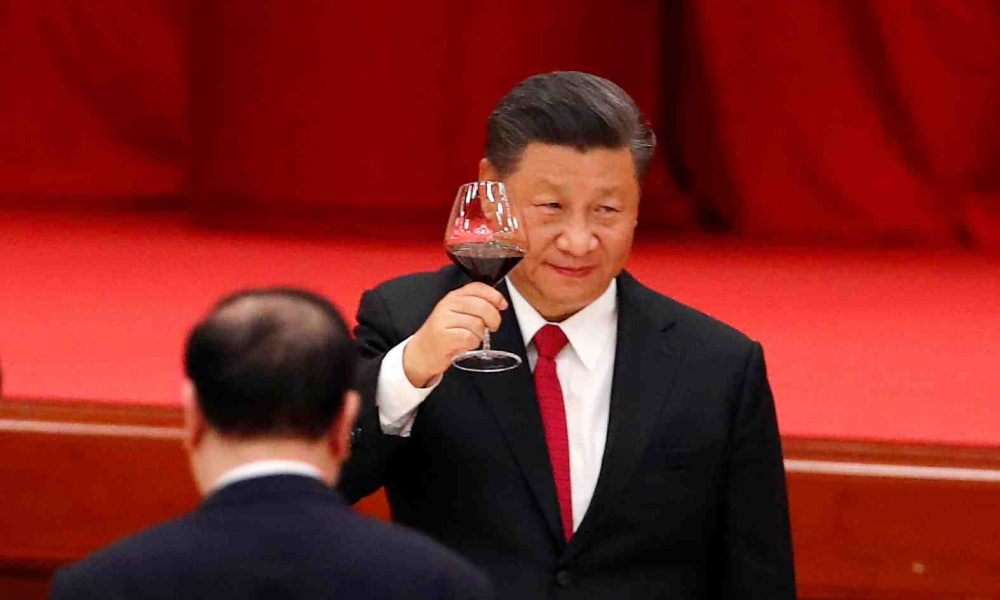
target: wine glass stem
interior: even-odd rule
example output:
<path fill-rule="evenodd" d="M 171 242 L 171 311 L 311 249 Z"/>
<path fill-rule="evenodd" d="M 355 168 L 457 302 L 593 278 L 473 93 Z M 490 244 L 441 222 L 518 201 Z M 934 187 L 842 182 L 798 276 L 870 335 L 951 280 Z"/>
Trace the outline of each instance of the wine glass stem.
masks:
<path fill-rule="evenodd" d="M 482 347 L 482 350 L 488 352 L 491 350 L 490 332 L 488 328 L 484 330 L 484 335 Z"/>

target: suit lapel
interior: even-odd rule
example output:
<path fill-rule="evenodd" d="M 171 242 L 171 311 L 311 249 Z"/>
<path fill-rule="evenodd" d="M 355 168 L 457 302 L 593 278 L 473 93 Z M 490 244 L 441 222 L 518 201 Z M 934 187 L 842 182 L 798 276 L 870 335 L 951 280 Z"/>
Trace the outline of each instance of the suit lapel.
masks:
<path fill-rule="evenodd" d="M 499 373 L 463 373 L 470 377 L 494 416 L 505 439 L 538 503 L 552 535 L 561 544 L 562 532 L 558 511 L 558 505 L 550 462 L 532 376 L 518 322 L 512 306 L 502 313 L 501 327 L 492 337 L 492 343 L 495 348 L 517 353 L 523 361 L 519 368 Z M 497 288 L 509 299 L 506 283 L 502 283 Z"/>
<path fill-rule="evenodd" d="M 626 486 L 646 448 L 681 361 L 681 349 L 671 346 L 667 331 L 673 322 L 669 315 L 652 313 L 649 307 L 657 304 L 642 296 L 653 295 L 624 271 L 619 277 L 618 325 L 615 361 L 610 403 L 608 433 L 600 473 L 594 494 L 586 514 L 562 557 L 566 561 L 587 544 L 604 514 L 616 504 L 616 499 Z"/>

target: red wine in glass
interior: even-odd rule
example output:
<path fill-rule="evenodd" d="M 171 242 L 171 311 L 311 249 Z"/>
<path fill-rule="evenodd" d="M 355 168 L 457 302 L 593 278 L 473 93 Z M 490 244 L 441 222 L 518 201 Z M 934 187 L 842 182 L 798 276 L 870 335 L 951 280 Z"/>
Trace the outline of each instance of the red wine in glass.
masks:
<path fill-rule="evenodd" d="M 446 251 L 451 260 L 463 270 L 472 280 L 493 286 L 500 282 L 525 256 L 525 251 L 518 246 L 499 242 L 488 242 L 483 244 L 463 243 L 447 246 Z"/>
<path fill-rule="evenodd" d="M 445 249 L 450 259 L 474 281 L 495 286 L 523 259 L 527 251 L 528 242 L 515 206 L 509 201 L 503 182 L 479 181 L 461 186 L 454 202 L 445 234 Z M 479 372 L 498 372 L 515 368 L 523 362 L 517 354 L 491 348 L 489 331 L 485 330 L 482 348 L 462 353 L 453 359 L 453 365 L 464 370 Z"/>

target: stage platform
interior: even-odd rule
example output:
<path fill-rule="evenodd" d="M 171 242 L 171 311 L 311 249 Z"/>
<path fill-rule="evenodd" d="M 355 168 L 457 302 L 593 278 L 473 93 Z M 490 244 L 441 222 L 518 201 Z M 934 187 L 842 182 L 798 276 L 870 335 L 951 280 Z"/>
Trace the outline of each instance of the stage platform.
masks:
<path fill-rule="evenodd" d="M 995 517 L 1000 495 L 1000 259 L 955 249 L 801 247 L 706 239 L 642 239 L 637 243 L 628 269 L 647 285 L 732 324 L 763 343 L 785 443 L 800 584 L 807 597 L 1000 597 L 1000 525 Z M 363 291 L 390 277 L 443 266 L 447 260 L 437 239 L 314 238 L 200 229 L 174 213 L 84 214 L 0 212 L 0 351 L 6 400 L 0 404 L 0 473 L 14 496 L 5 513 L 0 579 L 31 596 L 52 568 L 107 540 L 188 508 L 195 502 L 178 443 L 178 404 L 182 346 L 187 329 L 221 294 L 263 284 L 303 286 L 329 296 L 351 318 Z M 384 502 L 375 498 L 365 508 L 385 517 Z M 123 511 L 130 498 L 144 499 Z"/>
<path fill-rule="evenodd" d="M 791 436 L 981 445 L 1000 442 L 1000 259 L 956 250 L 854 249 L 786 247 L 699 240 L 684 242 L 639 242 L 628 267 L 645 284 L 736 326 L 764 345 L 782 431 Z M 0 213 L 0 351 L 8 396 L 168 405 L 178 402 L 181 350 L 187 329 L 220 295 L 244 287 L 276 284 L 302 286 L 327 294 L 352 319 L 362 292 L 386 279 L 414 271 L 436 269 L 448 262 L 437 240 L 314 239 L 205 231 L 172 216 L 99 216 Z"/>

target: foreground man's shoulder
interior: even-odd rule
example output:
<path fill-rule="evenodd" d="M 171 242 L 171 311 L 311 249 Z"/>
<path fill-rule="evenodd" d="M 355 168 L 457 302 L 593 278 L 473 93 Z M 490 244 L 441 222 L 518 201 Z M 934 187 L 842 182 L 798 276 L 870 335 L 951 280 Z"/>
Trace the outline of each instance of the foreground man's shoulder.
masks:
<path fill-rule="evenodd" d="M 94 552 L 78 562 L 59 569 L 55 574 L 52 598 L 89 598 L 88 594 L 118 589 L 123 583 L 123 577 L 147 574 L 162 568 L 168 568 L 183 564 L 190 564 L 192 560 L 192 549 L 196 548 L 195 537 L 191 524 L 191 515 L 186 515 L 177 519 L 160 524 L 132 535 Z"/>

